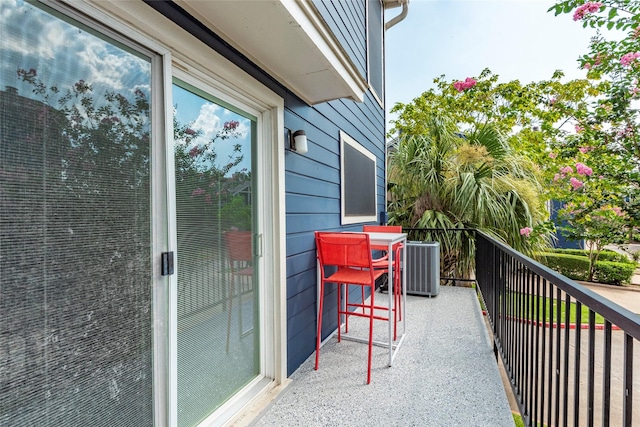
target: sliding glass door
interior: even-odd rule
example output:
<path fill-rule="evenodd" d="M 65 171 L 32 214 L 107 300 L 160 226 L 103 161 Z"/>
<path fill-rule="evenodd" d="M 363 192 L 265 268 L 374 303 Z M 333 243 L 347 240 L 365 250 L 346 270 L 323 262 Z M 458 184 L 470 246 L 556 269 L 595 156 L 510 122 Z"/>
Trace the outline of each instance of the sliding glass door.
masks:
<path fill-rule="evenodd" d="M 255 256 L 255 235 L 253 154 L 256 136 L 256 118 L 210 95 L 205 91 L 179 80 L 174 80 L 173 91 L 174 115 L 174 137 L 178 275 L 177 282 L 177 381 L 178 425 L 183 426 L 197 425 L 260 373 L 259 359 L 257 266 Z"/>
<path fill-rule="evenodd" d="M 13 426 L 145 426 L 154 424 L 152 228 L 151 195 L 152 84 L 152 54 L 97 31 L 54 10 L 22 1 L 8 2 L 0 1 L 0 360 L 0 425 Z"/>
<path fill-rule="evenodd" d="M 199 68 L 179 65 L 197 54 L 171 51 L 166 37 L 180 37 L 197 52 L 203 45 L 175 27 L 148 24 L 147 32 L 160 31 L 152 37 L 136 30 L 130 22 L 144 18 L 104 19 L 106 12 L 82 1 L 68 8 L 63 1 L 44 4 L 19 0 L 0 1 L 0 425 L 131 426 L 171 425 L 196 426 L 212 415 L 228 421 L 240 405 L 262 393 L 268 383 L 286 376 L 284 337 L 282 288 L 284 269 L 275 236 L 280 232 L 278 174 L 278 149 L 275 143 L 282 125 L 283 100 L 220 58 Z M 157 20 L 156 12 L 139 1 L 121 9 L 112 1 L 100 5 L 126 15 L 129 6 Z M 235 85 L 206 71 L 215 68 L 234 71 Z"/>

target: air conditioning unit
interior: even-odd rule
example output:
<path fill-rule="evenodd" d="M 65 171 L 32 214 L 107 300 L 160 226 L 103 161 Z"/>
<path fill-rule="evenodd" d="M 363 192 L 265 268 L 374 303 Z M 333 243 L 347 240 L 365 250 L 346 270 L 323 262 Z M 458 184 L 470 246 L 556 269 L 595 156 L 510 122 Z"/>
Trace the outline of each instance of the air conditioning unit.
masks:
<path fill-rule="evenodd" d="M 407 294 L 428 296 L 433 297 L 438 295 L 440 290 L 440 246 L 439 242 L 430 242 L 408 241 L 406 251 L 406 290 Z"/>

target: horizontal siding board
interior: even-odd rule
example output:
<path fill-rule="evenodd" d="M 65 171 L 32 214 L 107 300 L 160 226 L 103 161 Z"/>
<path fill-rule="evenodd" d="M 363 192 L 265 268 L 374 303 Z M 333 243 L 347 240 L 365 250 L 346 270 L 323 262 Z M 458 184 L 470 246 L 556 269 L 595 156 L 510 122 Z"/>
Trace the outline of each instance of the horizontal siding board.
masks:
<path fill-rule="evenodd" d="M 297 295 L 302 293 L 310 288 L 307 284 L 316 282 L 316 273 L 315 264 L 316 260 L 315 253 L 315 248 L 311 254 L 313 261 L 313 269 L 308 269 L 298 274 L 289 277 L 287 284 L 287 299 L 291 298 Z"/>
<path fill-rule="evenodd" d="M 315 339 L 311 340 L 308 337 L 315 337 L 316 333 L 316 323 L 314 319 L 313 324 L 308 324 L 297 334 L 292 336 L 288 335 L 290 342 L 298 343 L 296 346 L 290 345 L 287 348 L 287 362 L 288 360 L 287 373 L 288 376 L 292 375 L 298 367 L 308 359 L 309 355 L 315 351 Z M 288 322 L 294 322 L 298 319 L 288 319 Z"/>
<path fill-rule="evenodd" d="M 315 177 L 302 176 L 288 172 L 285 173 L 285 187 L 286 193 L 305 194 L 321 197 L 332 198 L 339 200 L 340 196 L 339 178 L 339 172 L 332 170 L 327 171 L 323 171 L 323 175 L 331 178 L 333 182 L 326 180 L 321 180 Z"/>
<path fill-rule="evenodd" d="M 296 276 L 308 271 L 315 270 L 316 266 L 316 253 L 315 249 L 309 251 L 303 252 L 292 256 L 287 259 L 287 270 L 290 277 Z M 311 282 L 315 282 L 315 274 L 311 281 Z M 313 242 L 313 236 L 309 239 Z M 307 279 L 311 278 L 308 275 L 306 278 Z"/>
<path fill-rule="evenodd" d="M 298 319 L 294 322 L 288 322 L 287 328 L 288 332 L 288 335 L 294 335 L 305 327 L 305 323 L 316 323 L 316 306 L 317 292 L 315 287 L 313 288 L 308 288 L 288 299 L 287 304 L 287 315 L 288 319 Z"/>
<path fill-rule="evenodd" d="M 287 233 L 297 233 L 311 230 L 334 229 L 340 229 L 340 216 L 339 215 L 313 214 L 292 214 L 286 213 L 286 227 Z"/>
<path fill-rule="evenodd" d="M 336 165 L 329 165 L 321 163 L 307 156 L 292 152 L 287 152 L 285 156 L 289 167 L 288 172 L 298 175 L 302 175 L 331 182 L 339 182 L 339 160 L 335 158 L 333 159 L 329 156 L 325 157 L 327 161 L 331 160 Z"/>
<path fill-rule="evenodd" d="M 294 234 L 290 234 L 287 239 L 286 246 L 286 252 L 288 258 L 303 252 L 314 251 L 316 247 L 314 239 L 314 231 L 309 231 L 301 233 Z"/>
<path fill-rule="evenodd" d="M 330 199 L 298 194 L 288 194 L 286 197 L 286 211 L 289 213 L 295 213 L 299 214 L 308 213 L 323 213 L 334 214 L 340 210 L 340 202 L 336 199 Z"/>

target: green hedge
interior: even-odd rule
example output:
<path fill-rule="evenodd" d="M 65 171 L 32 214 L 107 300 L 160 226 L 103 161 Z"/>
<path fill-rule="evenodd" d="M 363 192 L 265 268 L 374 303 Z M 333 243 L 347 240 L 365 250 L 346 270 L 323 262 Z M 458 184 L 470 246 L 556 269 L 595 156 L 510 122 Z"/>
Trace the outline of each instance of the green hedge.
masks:
<path fill-rule="evenodd" d="M 588 278 L 589 266 L 589 262 L 588 258 L 583 256 L 560 253 L 543 253 L 539 255 L 540 262 L 541 262 L 548 267 L 569 278 L 575 280 L 581 280 L 586 281 Z"/>
<path fill-rule="evenodd" d="M 596 269 L 594 278 L 597 282 L 616 285 L 620 285 L 629 283 L 636 267 L 634 264 L 605 261 L 596 261 Z"/>
<path fill-rule="evenodd" d="M 542 253 L 537 257 L 543 264 L 565 276 L 571 279 L 584 281 L 588 280 L 589 265 L 589 261 L 587 257 L 583 255 L 575 255 L 555 252 L 553 253 Z M 594 276 L 594 280 L 600 283 L 618 285 L 629 283 L 636 267 L 634 263 L 625 262 L 603 261 L 597 261 Z"/>
<path fill-rule="evenodd" d="M 605 249 L 601 251 L 598 257 L 598 261 L 609 261 L 614 262 L 635 264 L 635 262 L 625 255 L 614 251 Z M 576 249 L 565 249 L 559 248 L 553 250 L 553 253 L 575 255 L 588 257 L 588 250 Z"/>

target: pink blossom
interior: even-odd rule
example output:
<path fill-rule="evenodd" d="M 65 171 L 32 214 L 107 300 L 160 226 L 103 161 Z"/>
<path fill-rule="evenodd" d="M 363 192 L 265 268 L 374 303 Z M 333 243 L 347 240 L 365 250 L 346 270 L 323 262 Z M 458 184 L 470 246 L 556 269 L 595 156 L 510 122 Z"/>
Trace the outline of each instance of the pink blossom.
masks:
<path fill-rule="evenodd" d="M 573 20 L 576 21 L 583 19 L 587 15 L 591 13 L 597 13 L 602 6 L 602 3 L 598 2 L 587 2 L 576 9 L 573 16 Z"/>
<path fill-rule="evenodd" d="M 585 154 L 594 149 L 593 147 L 583 146 L 585 147 L 580 147 L 579 150 L 581 153 Z"/>
<path fill-rule="evenodd" d="M 564 175 L 568 174 L 573 173 L 573 168 L 570 166 L 566 166 L 562 168 L 561 167 L 560 172 Z"/>
<path fill-rule="evenodd" d="M 556 98 L 552 98 L 549 102 L 550 102 L 550 105 L 554 105 L 557 101 L 557 99 Z"/>
<path fill-rule="evenodd" d="M 640 38 L 640 27 L 637 27 L 634 31 L 632 37 L 633 38 L 635 39 Z"/>
<path fill-rule="evenodd" d="M 631 66 L 633 62 L 639 58 L 640 58 L 640 52 L 629 52 L 621 57 L 620 62 L 623 66 Z"/>
<path fill-rule="evenodd" d="M 239 126 L 239 122 L 234 120 L 232 120 L 224 123 L 223 128 L 224 126 L 224 130 L 234 130 Z"/>
<path fill-rule="evenodd" d="M 554 159 L 557 157 L 557 153 L 551 152 L 549 154 L 549 158 Z"/>
<path fill-rule="evenodd" d="M 600 174 L 599 179 L 603 179 L 604 177 L 605 176 L 601 175 Z"/>
<path fill-rule="evenodd" d="M 189 152 L 190 157 L 196 157 L 199 153 L 200 155 L 200 150 L 198 146 L 194 146 Z"/>
<path fill-rule="evenodd" d="M 533 230 L 531 227 L 525 227 L 520 229 L 520 235 L 523 235 L 527 237 L 530 237 L 530 235 Z"/>
<path fill-rule="evenodd" d="M 192 197 L 196 197 L 201 195 L 205 193 L 206 191 L 204 189 L 200 188 L 195 188 L 192 193 Z"/>
<path fill-rule="evenodd" d="M 640 91 L 640 88 L 636 87 L 632 88 L 629 91 L 632 96 L 636 96 Z"/>
<path fill-rule="evenodd" d="M 595 58 L 594 62 L 594 66 L 600 65 L 602 62 L 603 57 L 601 53 L 598 53 Z"/>
<path fill-rule="evenodd" d="M 471 88 L 477 84 L 477 81 L 472 78 L 468 77 L 463 81 L 456 81 L 453 85 L 455 89 L 459 92 L 466 90 Z"/>
<path fill-rule="evenodd" d="M 578 133 L 580 133 L 584 131 L 584 129 L 581 125 L 577 124 L 579 125 L 575 125 L 575 131 Z"/>
<path fill-rule="evenodd" d="M 616 135 L 617 138 L 622 138 L 633 137 L 634 133 L 633 125 L 629 124 L 626 127 L 618 131 Z"/>
<path fill-rule="evenodd" d="M 212 200 L 211 195 L 208 194 L 205 198 L 205 202 L 208 204 L 212 204 Z"/>
<path fill-rule="evenodd" d="M 588 63 L 586 63 L 581 67 L 588 70 L 589 70 L 593 67 L 592 66 L 591 64 L 587 62 Z"/>
<path fill-rule="evenodd" d="M 576 190 L 582 187 L 583 187 L 584 183 L 580 181 L 573 177 L 570 178 L 570 183 L 574 191 L 575 190 Z"/>
<path fill-rule="evenodd" d="M 190 135 L 195 135 L 196 133 L 197 132 L 190 128 L 188 128 L 184 130 L 185 134 Z"/>
<path fill-rule="evenodd" d="M 559 180 L 561 178 L 560 174 L 556 173 L 554 176 L 553 180 L 554 182 Z"/>
<path fill-rule="evenodd" d="M 576 162 L 576 171 L 579 175 L 590 176 L 592 175 L 592 169 L 582 163 L 578 162 L 577 164 Z"/>

